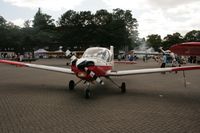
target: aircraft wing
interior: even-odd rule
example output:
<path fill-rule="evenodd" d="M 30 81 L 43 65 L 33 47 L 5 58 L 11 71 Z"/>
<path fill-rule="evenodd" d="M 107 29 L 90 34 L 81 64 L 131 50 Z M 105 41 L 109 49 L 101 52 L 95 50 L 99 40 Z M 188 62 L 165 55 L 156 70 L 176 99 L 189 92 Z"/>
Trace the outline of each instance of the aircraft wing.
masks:
<path fill-rule="evenodd" d="M 105 76 L 122 76 L 131 75 L 146 74 L 154 73 L 169 72 L 173 72 L 182 71 L 191 70 L 195 70 L 200 69 L 200 64 L 198 67 L 198 65 L 196 66 L 190 66 L 176 67 L 160 68 L 155 68 L 145 69 L 129 70 L 112 71 L 107 72 L 107 75 Z"/>
<path fill-rule="evenodd" d="M 70 74 L 74 74 L 73 70 L 72 72 L 71 69 L 67 68 L 65 68 L 57 67 L 44 65 L 34 64 L 26 63 L 14 61 L 4 60 L 0 60 L 0 63 L 3 63 L 17 66 L 22 67 L 28 67 L 33 68 L 46 70 L 53 71 L 57 72 Z"/>

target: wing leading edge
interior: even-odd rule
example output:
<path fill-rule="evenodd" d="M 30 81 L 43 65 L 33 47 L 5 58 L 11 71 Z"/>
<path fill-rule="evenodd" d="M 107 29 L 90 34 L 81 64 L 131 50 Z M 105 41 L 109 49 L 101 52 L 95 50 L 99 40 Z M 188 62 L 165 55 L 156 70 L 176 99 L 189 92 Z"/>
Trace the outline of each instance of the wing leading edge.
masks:
<path fill-rule="evenodd" d="M 200 69 L 200 66 L 185 66 L 181 67 L 177 67 L 161 68 L 157 68 L 145 69 L 129 70 L 113 71 L 109 71 L 107 74 L 107 76 L 122 76 L 131 75 L 146 74 L 154 73 L 169 72 L 184 71 L 191 70 L 195 70 Z"/>
<path fill-rule="evenodd" d="M 198 66 L 189 66 L 177 67 L 161 68 L 155 68 L 145 69 L 129 70 L 112 71 L 108 71 L 106 75 L 107 76 L 121 76 L 132 75 L 145 74 L 156 73 L 167 72 L 180 71 L 195 70 L 200 69 L 200 65 Z M 58 72 L 63 73 L 70 74 L 74 74 L 74 72 L 70 70 L 72 69 L 66 68 L 56 67 L 52 66 L 42 65 L 26 63 L 14 61 L 4 60 L 0 60 L 0 64 L 1 63 L 7 64 L 14 65 L 22 67 L 27 67 L 39 69 L 45 70 Z"/>
<path fill-rule="evenodd" d="M 70 74 L 74 74 L 73 70 L 72 72 L 71 69 L 67 68 L 65 68 L 57 67 L 44 65 L 34 64 L 26 63 L 14 61 L 4 60 L 0 60 L 0 64 L 1 63 L 7 64 L 14 65 L 22 67 L 27 67 L 39 69 L 51 71 L 57 72 Z"/>

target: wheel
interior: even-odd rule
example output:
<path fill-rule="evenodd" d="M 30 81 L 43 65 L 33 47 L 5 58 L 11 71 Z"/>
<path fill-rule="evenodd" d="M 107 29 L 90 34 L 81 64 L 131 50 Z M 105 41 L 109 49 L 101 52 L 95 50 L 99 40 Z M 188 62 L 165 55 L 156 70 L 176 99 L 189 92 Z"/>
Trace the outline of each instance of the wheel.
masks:
<path fill-rule="evenodd" d="M 121 92 L 124 93 L 126 92 L 126 86 L 125 82 L 122 82 L 121 87 Z"/>
<path fill-rule="evenodd" d="M 91 97 L 91 90 L 90 89 L 86 89 L 85 92 L 85 98 L 88 99 Z"/>
<path fill-rule="evenodd" d="M 69 90 L 73 90 L 75 86 L 75 82 L 72 80 L 70 80 L 69 85 Z"/>

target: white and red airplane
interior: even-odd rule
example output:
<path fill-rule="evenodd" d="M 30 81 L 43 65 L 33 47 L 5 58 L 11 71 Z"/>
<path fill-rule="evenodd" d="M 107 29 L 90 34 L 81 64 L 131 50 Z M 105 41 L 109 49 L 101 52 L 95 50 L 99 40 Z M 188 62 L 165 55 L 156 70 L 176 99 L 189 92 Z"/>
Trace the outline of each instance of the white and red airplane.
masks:
<path fill-rule="evenodd" d="M 19 62 L 6 60 L 0 60 L 0 63 L 4 63 L 18 66 L 27 67 L 46 70 L 64 73 L 69 74 L 73 74 L 77 76 L 80 80 L 75 83 L 72 79 L 69 83 L 69 90 L 73 90 L 76 85 L 82 81 L 87 84 L 87 86 L 84 92 L 85 96 L 85 98 L 90 98 L 91 95 L 90 84 L 95 81 L 103 85 L 104 83 L 101 77 L 104 77 L 109 80 L 118 87 L 121 88 L 121 92 L 124 93 L 126 92 L 126 86 L 125 82 L 122 82 L 121 86 L 114 82 L 110 77 L 117 76 L 133 75 L 142 74 L 156 73 L 167 72 L 173 72 L 189 70 L 193 70 L 200 69 L 200 66 L 191 66 L 160 68 L 143 69 L 131 70 L 126 70 L 114 71 L 113 68 L 114 60 L 113 58 L 114 54 L 113 50 L 113 46 L 111 46 L 110 49 L 105 48 L 101 47 L 96 47 L 88 48 L 80 59 L 74 58 L 71 63 L 71 69 L 69 68 L 62 68 L 58 67 L 50 66 L 35 64 Z"/>

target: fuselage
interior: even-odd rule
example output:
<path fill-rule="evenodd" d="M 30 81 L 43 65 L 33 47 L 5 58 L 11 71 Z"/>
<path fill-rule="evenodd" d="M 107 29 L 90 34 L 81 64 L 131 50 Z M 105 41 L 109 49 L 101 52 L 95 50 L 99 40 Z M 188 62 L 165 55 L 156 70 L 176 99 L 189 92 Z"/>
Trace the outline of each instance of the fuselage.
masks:
<path fill-rule="evenodd" d="M 113 61 L 112 56 L 113 56 L 111 51 L 109 49 L 105 48 L 98 47 L 94 47 L 92 48 L 88 48 L 84 53 L 82 57 L 82 58 L 74 60 L 71 65 L 71 69 L 76 75 L 78 77 L 84 80 L 91 81 L 96 79 L 93 77 L 104 77 L 108 71 L 112 70 L 112 63 Z"/>

